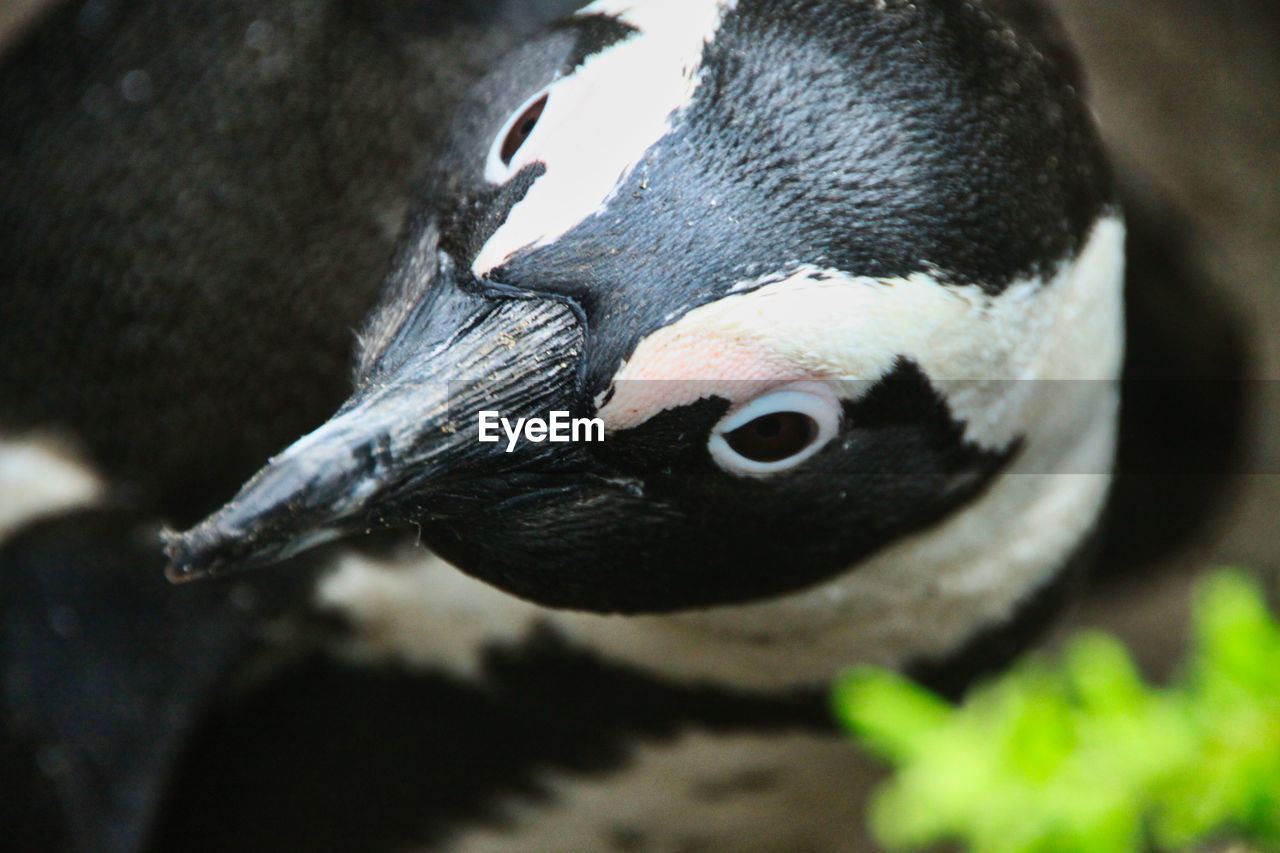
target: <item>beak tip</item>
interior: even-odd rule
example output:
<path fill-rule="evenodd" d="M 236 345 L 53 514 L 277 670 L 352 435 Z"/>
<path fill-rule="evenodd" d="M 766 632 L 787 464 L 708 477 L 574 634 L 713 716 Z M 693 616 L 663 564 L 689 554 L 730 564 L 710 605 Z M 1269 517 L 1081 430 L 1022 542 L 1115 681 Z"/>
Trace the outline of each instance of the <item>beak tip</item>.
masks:
<path fill-rule="evenodd" d="M 220 537 L 213 535 L 202 525 L 184 533 L 169 529 L 162 530 L 161 536 L 164 546 L 163 551 L 169 562 L 165 570 L 166 579 L 173 584 L 183 584 L 214 577 L 221 573 L 218 568 L 224 561 L 218 556 Z"/>
<path fill-rule="evenodd" d="M 171 562 L 165 569 L 165 577 L 171 584 L 180 585 L 202 580 L 210 577 L 209 573 L 191 568 L 193 567 Z"/>

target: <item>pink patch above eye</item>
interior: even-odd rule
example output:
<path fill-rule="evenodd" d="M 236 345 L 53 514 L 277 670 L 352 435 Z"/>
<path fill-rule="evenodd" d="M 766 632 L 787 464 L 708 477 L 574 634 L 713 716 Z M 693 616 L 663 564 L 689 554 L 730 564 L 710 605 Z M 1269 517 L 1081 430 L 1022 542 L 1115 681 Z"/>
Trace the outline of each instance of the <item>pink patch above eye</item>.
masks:
<path fill-rule="evenodd" d="M 748 402 L 773 387 L 815 377 L 793 365 L 784 363 L 776 354 L 759 344 L 703 334 L 691 335 L 660 332 L 643 342 L 615 377 L 613 396 L 598 412 L 608 430 L 625 429 L 639 425 L 661 412 L 714 396 L 729 400 L 732 408 Z"/>

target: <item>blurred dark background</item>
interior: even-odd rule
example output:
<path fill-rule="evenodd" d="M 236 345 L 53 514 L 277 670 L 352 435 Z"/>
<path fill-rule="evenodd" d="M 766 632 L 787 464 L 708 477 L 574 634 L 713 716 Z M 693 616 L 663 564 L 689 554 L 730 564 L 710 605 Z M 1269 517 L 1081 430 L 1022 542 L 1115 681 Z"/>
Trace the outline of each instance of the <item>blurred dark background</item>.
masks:
<path fill-rule="evenodd" d="M 1205 382 L 1181 388 L 1181 410 L 1164 410 L 1154 428 L 1175 431 L 1192 424 L 1186 438 L 1210 457 L 1221 449 L 1233 388 L 1240 404 L 1238 429 L 1224 478 L 1175 476 L 1146 472 L 1121 483 L 1114 523 L 1129 527 L 1084 603 L 1063 630 L 1098 624 L 1123 636 L 1152 670 L 1161 673 L 1179 656 L 1185 635 L 1189 585 L 1200 572 L 1222 564 L 1241 565 L 1266 575 L 1274 591 L 1280 556 L 1276 517 L 1280 504 L 1280 397 L 1275 380 L 1280 374 L 1280 162 L 1280 6 L 1266 0 L 1054 0 L 1082 58 L 1094 106 L 1119 170 L 1137 198 L 1130 216 L 1139 244 L 1131 247 L 1131 265 L 1150 279 L 1130 302 L 1130 311 L 1158 315 L 1166 309 L 1163 293 L 1193 286 L 1195 294 L 1169 293 L 1175 316 L 1160 319 L 1164 363 L 1184 357 Z M 1179 492 L 1206 499 L 1194 515 L 1153 497 Z M 1174 547 L 1144 549 L 1142 539 L 1167 538 Z"/>

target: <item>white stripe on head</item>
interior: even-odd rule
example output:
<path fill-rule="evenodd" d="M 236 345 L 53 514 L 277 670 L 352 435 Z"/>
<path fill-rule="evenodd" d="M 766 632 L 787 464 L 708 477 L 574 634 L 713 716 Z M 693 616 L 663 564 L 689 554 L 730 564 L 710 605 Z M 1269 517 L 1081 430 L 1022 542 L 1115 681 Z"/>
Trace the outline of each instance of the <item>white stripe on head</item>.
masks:
<path fill-rule="evenodd" d="M 316 589 L 316 606 L 325 611 L 339 613 L 359 629 L 355 635 L 340 651 L 354 660 L 367 663 L 392 659 L 409 666 L 425 669 L 443 669 L 458 677 L 477 678 L 482 671 L 484 653 L 495 645 L 516 644 L 526 638 L 543 612 L 539 607 L 509 595 L 454 568 L 436 556 L 417 550 L 385 562 L 354 554 L 344 554 Z"/>
<path fill-rule="evenodd" d="M 545 107 L 536 126 L 511 163 L 511 174 L 532 163 L 544 163 L 545 170 L 482 248 L 471 266 L 474 274 L 482 277 L 522 248 L 547 245 L 608 204 L 618 188 L 649 151 L 672 128 L 672 117 L 690 104 L 699 83 L 703 48 L 714 38 L 724 13 L 734 7 L 737 0 L 600 0 L 578 11 L 579 16 L 607 14 L 635 28 L 639 32 L 589 58 L 578 70 L 550 85 Z"/>
<path fill-rule="evenodd" d="M 925 273 L 889 280 L 850 276 L 840 271 L 802 268 L 783 280 L 705 304 L 643 340 L 615 377 L 616 394 L 599 412 L 609 430 L 630 428 L 660 412 L 714 393 L 739 406 L 771 386 L 801 379 L 835 382 L 842 399 L 857 399 L 873 381 L 890 372 L 899 356 L 913 360 L 946 396 L 953 415 L 966 422 L 967 438 L 989 447 L 1003 447 L 1050 408 L 1068 404 L 1045 399 L 1071 391 L 1071 384 L 1009 380 L 1112 380 L 1118 375 L 1123 349 L 1122 284 L 1124 228 L 1118 217 L 1101 218 L 1080 253 L 1048 282 L 1035 278 L 1013 283 L 995 297 L 975 285 L 944 286 Z M 1106 394 L 1106 382 L 1081 382 L 1075 391 Z M 627 380 L 679 379 L 679 383 L 627 382 Z"/>
<path fill-rule="evenodd" d="M 0 541 L 16 533 L 29 524 L 42 518 L 92 505 L 101 501 L 106 493 L 106 486 L 87 464 L 78 459 L 69 449 L 52 437 L 36 436 L 21 438 L 0 438 Z"/>

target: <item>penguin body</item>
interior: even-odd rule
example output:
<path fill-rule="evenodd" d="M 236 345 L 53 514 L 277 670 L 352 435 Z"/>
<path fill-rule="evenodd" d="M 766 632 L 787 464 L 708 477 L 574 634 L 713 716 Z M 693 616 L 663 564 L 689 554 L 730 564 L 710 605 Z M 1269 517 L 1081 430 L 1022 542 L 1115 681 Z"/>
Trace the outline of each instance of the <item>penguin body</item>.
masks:
<path fill-rule="evenodd" d="M 115 661 L 136 650 L 165 676 L 149 686 L 115 752 L 176 716 L 141 772 L 83 746 L 89 770 L 51 775 L 78 849 L 220 848 L 252 838 L 254 848 L 522 850 L 862 849 L 858 801 L 840 784 L 859 764 L 826 715 L 824 689 L 843 665 L 869 661 L 929 674 L 951 688 L 1008 659 L 1045 620 L 1092 535 L 1109 485 L 1121 351 L 1122 226 L 1107 167 L 1056 25 L 1030 3 L 604 0 L 535 32 L 575 4 L 96 4 L 64 9 L 7 59 L 2 253 L 12 270 L 1 348 L 6 431 L 70 433 L 101 474 L 59 498 L 73 506 L 134 483 L 132 522 L 116 521 L 122 564 L 85 548 L 63 561 L 72 573 L 103 564 L 142 587 L 159 578 L 158 552 L 131 531 L 156 516 L 181 524 L 340 403 L 353 329 L 360 325 L 355 394 L 329 423 L 277 456 L 228 506 L 168 546 L 179 579 L 292 558 L 289 570 L 165 589 L 150 609 L 153 630 L 115 646 Z M 305 651 L 265 683 L 234 679 L 264 620 L 313 598 L 339 637 L 303 618 L 303 633 L 340 648 L 338 663 Z M 485 405 L 519 417 L 561 408 L 605 423 L 600 447 L 523 443 L 506 455 L 478 441 L 476 415 Z M 5 546 L 6 607 L 26 613 L 83 612 L 65 590 L 14 582 L 39 577 L 67 518 L 30 526 Z M 82 718 L 56 717 L 53 700 L 10 678 L 9 713 L 24 738 L 81 745 L 96 695 L 79 698 Z M 469 577 L 433 557 L 296 556 L 319 541 L 404 524 Z M 36 672 L 71 641 L 40 617 L 11 623 L 7 671 Z M 184 656 L 213 663 L 177 711 L 156 699 L 177 684 Z M 96 771 L 122 782 L 125 798 L 76 799 Z M 88 668 L 57 664 L 78 685 Z"/>

